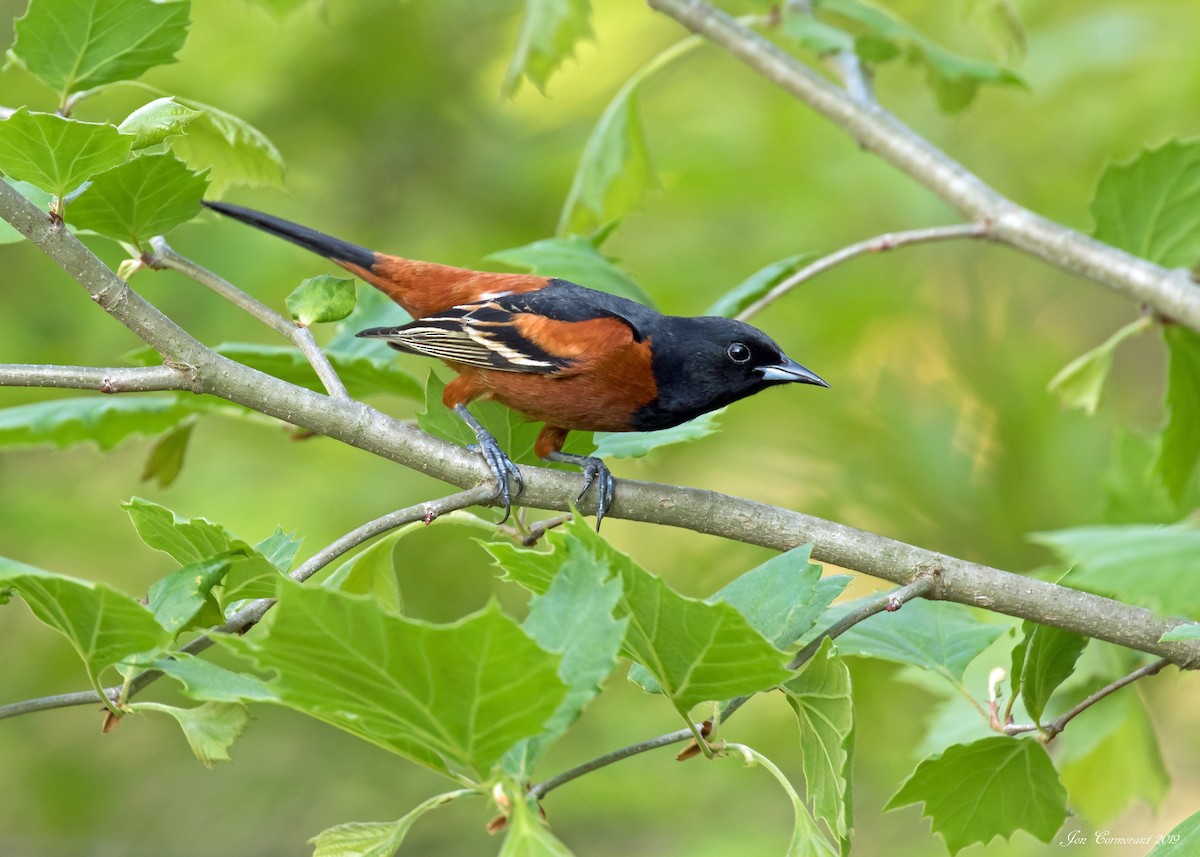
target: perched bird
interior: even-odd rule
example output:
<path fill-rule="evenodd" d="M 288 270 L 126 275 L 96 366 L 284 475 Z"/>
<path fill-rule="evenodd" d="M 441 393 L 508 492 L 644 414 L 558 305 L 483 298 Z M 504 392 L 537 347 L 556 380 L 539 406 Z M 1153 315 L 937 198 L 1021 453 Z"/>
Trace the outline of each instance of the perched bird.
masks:
<path fill-rule="evenodd" d="M 207 207 L 320 254 L 384 292 L 415 319 L 406 325 L 366 329 L 357 336 L 380 339 L 396 350 L 438 358 L 459 374 L 445 388 L 442 401 L 473 430 L 481 453 L 497 482 L 497 497 L 508 516 L 512 502 L 511 476 L 518 494 L 523 487 L 520 472 L 465 406 L 475 399 L 493 399 L 544 425 L 537 437 L 534 452 L 545 460 L 570 463 L 583 468 L 582 499 L 594 481 L 598 483 L 597 524 L 610 508 L 614 491 L 613 476 L 599 458 L 563 453 L 562 447 L 570 431 L 650 431 L 672 427 L 772 386 L 794 382 L 828 387 L 820 377 L 790 358 L 765 333 L 745 323 L 723 317 L 668 317 L 642 304 L 559 279 L 523 274 L 481 272 L 378 253 L 270 215 L 225 203 L 205 202 Z"/>

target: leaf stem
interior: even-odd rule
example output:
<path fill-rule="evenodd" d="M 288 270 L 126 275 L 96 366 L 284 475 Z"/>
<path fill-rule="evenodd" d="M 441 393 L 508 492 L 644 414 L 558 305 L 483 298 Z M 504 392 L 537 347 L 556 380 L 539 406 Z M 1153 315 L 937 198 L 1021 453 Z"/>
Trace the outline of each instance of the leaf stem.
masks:
<path fill-rule="evenodd" d="M 143 257 L 144 263 L 153 269 L 170 269 L 182 274 L 205 286 L 288 339 L 303 353 L 331 397 L 349 401 L 349 394 L 327 357 L 317 344 L 309 328 L 296 324 L 213 272 L 176 252 L 162 236 L 156 236 L 149 241 L 153 252 Z"/>
<path fill-rule="evenodd" d="M 737 315 L 737 319 L 745 321 L 803 283 L 828 270 L 858 256 L 886 251 L 910 245 L 957 239 L 991 239 L 988 224 L 982 223 L 958 224 L 909 230 L 882 234 L 844 247 L 813 262 L 780 283 Z"/>

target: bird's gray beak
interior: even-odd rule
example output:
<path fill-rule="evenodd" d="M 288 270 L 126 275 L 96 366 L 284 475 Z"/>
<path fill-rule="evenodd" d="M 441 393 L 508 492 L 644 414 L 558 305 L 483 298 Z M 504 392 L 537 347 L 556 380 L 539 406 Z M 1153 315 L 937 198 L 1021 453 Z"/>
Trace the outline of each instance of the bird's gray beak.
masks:
<path fill-rule="evenodd" d="M 759 368 L 764 380 L 779 383 L 785 383 L 794 382 L 814 385 L 828 388 L 830 385 L 816 374 L 794 360 L 785 357 L 783 363 Z"/>

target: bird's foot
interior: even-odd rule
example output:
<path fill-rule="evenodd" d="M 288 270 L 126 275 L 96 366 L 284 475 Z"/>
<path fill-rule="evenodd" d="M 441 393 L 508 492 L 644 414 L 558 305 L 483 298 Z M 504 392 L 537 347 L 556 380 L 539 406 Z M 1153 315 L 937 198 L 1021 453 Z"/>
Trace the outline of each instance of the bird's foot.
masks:
<path fill-rule="evenodd" d="M 480 429 L 477 433 L 477 443 L 467 447 L 468 450 L 480 453 L 491 472 L 497 484 L 497 491 L 493 499 L 499 500 L 504 510 L 504 516 L 499 523 L 504 524 L 511 515 L 512 498 L 520 494 L 524 487 L 522 475 L 519 469 L 504 452 L 494 437 L 488 431 Z"/>
<path fill-rule="evenodd" d="M 615 480 L 609 469 L 601 459 L 591 456 L 585 456 L 553 451 L 547 456 L 547 460 L 574 464 L 583 470 L 583 487 L 575 502 L 582 500 L 593 483 L 597 483 L 598 493 L 596 508 L 597 528 L 598 531 L 603 519 L 611 507 L 615 491 Z"/>

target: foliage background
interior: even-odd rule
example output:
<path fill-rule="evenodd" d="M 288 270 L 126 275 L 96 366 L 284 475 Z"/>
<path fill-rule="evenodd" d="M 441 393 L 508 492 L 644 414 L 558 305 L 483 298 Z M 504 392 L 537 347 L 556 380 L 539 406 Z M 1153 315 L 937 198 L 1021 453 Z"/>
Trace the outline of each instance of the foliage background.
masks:
<path fill-rule="evenodd" d="M 1150 455 L 1136 431 L 1161 422 L 1162 348 L 1148 336 L 1122 348 L 1097 418 L 1062 411 L 1044 385 L 1061 366 L 1136 314 L 1125 300 L 999 247 L 967 243 L 908 249 L 857 261 L 817 280 L 756 319 L 786 350 L 831 381 L 833 390 L 774 390 L 728 410 L 722 434 L 617 465 L 617 475 L 710 487 L 788 506 L 1006 569 L 1027 570 L 1050 560 L 1026 533 L 1099 521 L 1168 521 L 1182 513 L 1151 491 L 1116 489 L 1112 450 L 1122 448 L 1134 474 Z M 359 1 L 308 7 L 279 19 L 244 0 L 195 2 L 192 31 L 178 65 L 152 70 L 147 81 L 246 117 L 280 146 L 288 165 L 286 190 L 239 191 L 232 198 L 379 249 L 478 268 L 486 254 L 551 235 L 586 134 L 613 92 L 645 59 L 683 34 L 639 4 L 596 2 L 595 39 L 550 83 L 548 99 L 526 84 L 511 103 L 497 95 L 516 33 L 518 3 Z M 5 722 L 0 730 L 0 851 L 9 854 L 295 854 L 299 839 L 340 821 L 394 818 L 442 785 L 433 775 L 293 713 L 271 710 L 233 749 L 234 764 L 198 767 L 172 723 L 136 718 L 101 739 L 98 718 L 71 708 Z M 606 244 L 667 312 L 694 313 L 767 262 L 805 250 L 829 250 L 879 232 L 955 221 L 945 206 L 725 56 L 707 47 L 672 66 L 644 89 L 642 104 L 664 188 Z M 1030 90 L 985 88 L 965 115 L 943 117 L 914 70 L 886 67 L 877 80 L 881 101 L 1008 195 L 1055 219 L 1088 230 L 1087 202 L 1103 165 L 1166 139 L 1200 134 L 1200 58 L 1193 49 L 1200 9 L 1193 1 L 1024 3 L 1029 52 L 1018 68 Z M 117 501 L 139 493 L 188 515 L 210 515 L 253 542 L 283 524 L 314 550 L 366 519 L 445 490 L 436 482 L 321 439 L 300 442 L 258 421 L 207 420 L 197 429 L 182 478 L 167 490 L 137 481 L 149 444 L 134 440 L 105 456 L 92 449 L 7 451 L 0 459 L 0 555 L 140 591 L 169 565 L 139 543 Z M 780 854 L 791 808 L 764 772 L 732 765 L 676 764 L 660 751 L 576 781 L 546 802 L 555 831 L 580 854 Z M 935 698 L 881 664 L 856 662 L 858 850 L 904 856 L 944 853 L 914 809 L 877 815 L 911 765 Z M 30 246 L 0 247 L 7 289 L 0 319 L 0 361 L 114 364 L 138 343 Z M 439 526 L 406 539 L 398 567 L 409 612 L 443 622 L 481 606 L 493 592 L 514 605 L 465 531 Z M 1165 832 L 1194 808 L 1200 795 L 1200 717 L 1195 688 L 1171 671 L 1144 684 L 1174 786 L 1158 814 L 1140 804 L 1102 825 L 1080 818 L 1074 827 L 1131 836 Z M 320 260 L 280 242 L 216 220 L 177 229 L 175 247 L 277 307 L 300 279 L 324 269 Z M 762 549 L 612 520 L 605 535 L 687 594 L 706 594 L 767 556 Z M 676 725 L 670 709 L 617 678 L 543 764 L 546 773 Z M 0 683 L 5 701 L 84 687 L 73 654 L 24 611 L 0 613 Z M 133 285 L 202 341 L 273 341 L 252 321 L 174 273 L 141 273 Z M 480 803 L 459 802 L 416 827 L 402 853 L 488 853 Z M 736 732 L 796 773 L 799 753 L 790 712 L 760 702 L 738 717 Z M 991 50 L 985 35 L 941 2 L 891 4 L 943 42 L 980 55 Z M 51 96 L 19 68 L 0 74 L 0 104 L 51 104 Z M 131 88 L 86 101 L 77 117 L 125 114 L 147 98 Z M 1022 834 L 971 853 L 1024 856 L 1054 849 Z M 0 0 L 0 39 L 7 40 L 22 0 Z M 1142 854 L 1144 847 L 1077 847 L 1071 853 Z M 5 389 L 3 406 L 39 399 L 38 392 Z M 112 242 L 91 241 L 105 260 L 121 261 Z M 413 406 L 399 400 L 378 403 L 401 416 Z M 1000 649 L 979 660 L 1007 665 Z"/>

